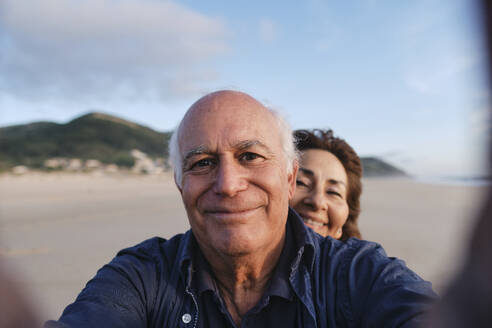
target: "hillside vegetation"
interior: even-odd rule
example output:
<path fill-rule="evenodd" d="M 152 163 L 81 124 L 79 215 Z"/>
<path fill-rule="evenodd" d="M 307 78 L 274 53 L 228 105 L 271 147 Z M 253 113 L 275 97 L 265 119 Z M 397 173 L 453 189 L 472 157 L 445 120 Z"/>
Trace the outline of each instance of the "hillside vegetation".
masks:
<path fill-rule="evenodd" d="M 6 169 L 16 165 L 24 165 L 40 169 L 46 159 L 57 157 L 88 159 L 96 159 L 104 163 L 112 163 L 122 166 L 132 166 L 134 160 L 130 154 L 131 149 L 138 149 L 152 157 L 167 157 L 167 143 L 171 133 L 158 132 L 144 126 L 109 115 L 98 113 L 91 113 L 75 119 L 65 124 L 60 124 L 48 122 L 40 122 L 22 125 L 18 125 L 0 128 L 0 168 Z"/>

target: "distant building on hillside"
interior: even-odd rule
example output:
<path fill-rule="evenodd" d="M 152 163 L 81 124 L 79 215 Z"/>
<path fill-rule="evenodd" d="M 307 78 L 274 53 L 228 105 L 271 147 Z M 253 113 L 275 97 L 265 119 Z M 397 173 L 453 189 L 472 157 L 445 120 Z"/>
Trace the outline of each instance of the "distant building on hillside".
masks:
<path fill-rule="evenodd" d="M 120 171 L 120 167 L 115 164 L 105 164 L 96 159 L 83 160 L 78 158 L 51 158 L 44 161 L 43 166 L 45 169 L 54 170 L 64 170 L 72 172 L 92 171 L 111 173 L 115 173 Z M 161 174 L 169 168 L 166 161 L 162 158 L 153 159 L 143 152 L 137 149 L 133 149 L 130 153 L 134 160 L 134 164 L 130 171 L 137 174 Z"/>
<path fill-rule="evenodd" d="M 68 164 L 68 160 L 64 158 L 53 158 L 45 160 L 43 165 L 45 168 L 52 169 L 62 169 L 66 168 Z"/>
<path fill-rule="evenodd" d="M 107 173 L 115 173 L 119 172 L 119 167 L 115 164 L 109 164 L 104 167 L 104 171 Z"/>
<path fill-rule="evenodd" d="M 12 168 L 12 173 L 17 175 L 21 175 L 29 172 L 29 168 L 27 166 L 21 165 L 19 165 Z"/>
<path fill-rule="evenodd" d="M 163 173 L 165 170 L 164 164 L 163 166 L 164 161 L 154 160 L 141 151 L 134 148 L 131 152 L 132 157 L 135 159 L 135 163 L 131 170 L 135 173 L 158 174 Z"/>
<path fill-rule="evenodd" d="M 89 170 L 93 170 L 102 168 L 103 167 L 102 163 L 98 160 L 94 159 L 90 159 L 86 161 L 84 167 Z"/>

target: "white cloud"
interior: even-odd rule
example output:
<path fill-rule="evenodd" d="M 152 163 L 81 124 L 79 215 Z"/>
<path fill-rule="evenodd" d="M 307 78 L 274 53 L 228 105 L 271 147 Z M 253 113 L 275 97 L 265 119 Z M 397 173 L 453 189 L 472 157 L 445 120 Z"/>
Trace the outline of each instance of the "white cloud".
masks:
<path fill-rule="evenodd" d="M 260 39 L 265 42 L 269 43 L 271 42 L 276 38 L 277 34 L 277 30 L 276 26 L 273 21 L 267 18 L 262 18 L 259 22 L 259 31 Z"/>
<path fill-rule="evenodd" d="M 169 98 L 194 95 L 201 88 L 201 84 L 217 77 L 211 65 L 212 60 L 228 52 L 227 41 L 229 37 L 226 27 L 221 20 L 204 15 L 171 1 L 137 0 L 114 1 L 110 0 L 58 0 L 28 1 L 4 0 L 0 6 L 0 90 L 4 93 L 23 99 L 43 100 L 52 97 L 75 99 L 90 97 L 94 99 L 109 99 L 113 97 L 143 98 L 148 97 Z"/>

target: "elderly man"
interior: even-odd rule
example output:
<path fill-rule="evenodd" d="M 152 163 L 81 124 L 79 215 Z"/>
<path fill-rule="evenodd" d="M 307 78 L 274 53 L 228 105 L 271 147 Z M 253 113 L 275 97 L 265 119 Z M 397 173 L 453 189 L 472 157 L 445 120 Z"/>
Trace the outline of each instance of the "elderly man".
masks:
<path fill-rule="evenodd" d="M 387 257 L 377 244 L 352 239 L 344 243 L 330 238 L 323 238 L 304 226 L 298 215 L 287 207 L 294 191 L 297 169 L 296 157 L 290 130 L 280 117 L 246 94 L 230 91 L 219 91 L 201 98 L 189 109 L 171 140 L 171 157 L 175 167 L 175 180 L 182 197 L 192 230 L 166 241 L 157 237 L 128 249 L 123 250 L 90 281 L 74 303 L 67 307 L 58 322 L 48 322 L 47 327 L 408 327 L 418 324 L 436 297 L 429 284 L 405 267 L 401 261 Z"/>

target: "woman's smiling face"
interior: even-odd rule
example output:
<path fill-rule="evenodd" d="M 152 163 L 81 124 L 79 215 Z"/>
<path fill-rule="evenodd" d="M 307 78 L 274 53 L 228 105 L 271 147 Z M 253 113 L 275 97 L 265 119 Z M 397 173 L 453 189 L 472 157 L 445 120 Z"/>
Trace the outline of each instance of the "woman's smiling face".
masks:
<path fill-rule="evenodd" d="M 290 206 L 296 210 L 304 220 L 305 224 L 321 235 L 328 236 L 338 239 L 342 236 L 342 227 L 345 223 L 349 214 L 349 210 L 347 201 L 348 185 L 348 180 L 346 172 L 341 162 L 331 153 L 327 151 L 319 149 L 306 149 L 301 153 L 300 167 L 298 173 L 296 190 L 294 196 L 290 202 Z"/>

